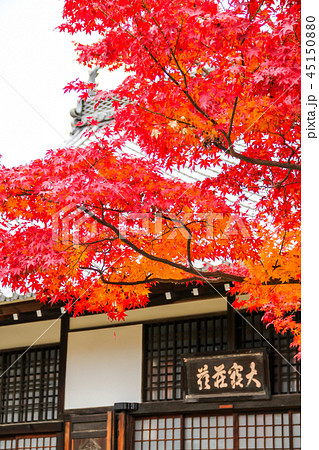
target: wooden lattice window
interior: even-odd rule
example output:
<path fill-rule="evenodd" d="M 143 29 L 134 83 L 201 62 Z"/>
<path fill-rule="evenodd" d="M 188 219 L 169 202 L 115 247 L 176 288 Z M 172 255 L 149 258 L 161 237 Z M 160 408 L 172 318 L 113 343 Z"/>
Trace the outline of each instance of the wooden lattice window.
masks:
<path fill-rule="evenodd" d="M 272 413 L 242 414 L 239 415 L 239 450 L 258 449 L 290 450 L 288 449 L 298 450 L 301 448 L 300 437 L 300 413 L 294 413 L 285 412 L 281 413 Z"/>
<path fill-rule="evenodd" d="M 145 326 L 145 351 L 144 386 L 144 401 L 173 400 L 177 400 L 182 398 L 181 381 L 181 365 L 182 367 L 181 355 L 185 353 L 210 352 L 224 350 L 227 348 L 227 339 L 226 316 L 215 316 L 202 318 L 153 324 L 149 324 Z"/>
<path fill-rule="evenodd" d="M 262 449 L 267 450 L 300 450 L 300 412 L 287 411 L 287 412 L 231 414 L 227 415 L 215 414 L 190 416 L 148 417 L 135 420 L 134 439 L 133 450 L 252 450 Z"/>
<path fill-rule="evenodd" d="M 148 418 L 135 421 L 134 446 L 134 450 L 181 450 L 181 430 L 182 422 L 180 417 L 162 417 L 158 418 Z"/>
<path fill-rule="evenodd" d="M 11 351 L 0 353 L 0 423 L 13 423 L 35 421 L 57 420 L 58 386 L 59 362 L 59 348 L 55 345 L 41 348 L 31 349 L 27 351 Z"/>
<path fill-rule="evenodd" d="M 57 450 L 57 441 L 56 436 L 52 435 L 42 435 L 40 436 L 24 436 L 12 438 L 0 438 L 0 450 Z"/>
<path fill-rule="evenodd" d="M 135 420 L 134 445 L 133 450 L 204 450 L 213 449 L 234 450 L 234 432 L 233 427 L 234 423 L 232 415 L 212 415 L 210 416 L 191 416 L 155 417 L 139 419 Z"/>
<path fill-rule="evenodd" d="M 233 450 L 234 446 L 233 435 L 234 435 L 233 426 L 233 416 L 229 415 L 229 416 L 220 415 L 218 416 L 202 416 L 186 417 L 184 421 L 184 450 L 205 449 L 222 449 Z"/>
<path fill-rule="evenodd" d="M 237 315 L 237 340 L 238 348 L 248 349 L 253 348 L 268 347 L 270 355 L 270 370 L 272 385 L 271 389 L 273 394 L 300 393 L 301 389 L 300 372 L 300 362 L 294 357 L 296 353 L 296 348 L 289 347 L 292 341 L 292 335 L 287 333 L 283 335 L 276 333 L 272 327 L 267 327 L 262 323 L 260 314 L 248 313 L 243 313 L 246 320 Z M 262 336 L 266 337 L 268 344 Z"/>

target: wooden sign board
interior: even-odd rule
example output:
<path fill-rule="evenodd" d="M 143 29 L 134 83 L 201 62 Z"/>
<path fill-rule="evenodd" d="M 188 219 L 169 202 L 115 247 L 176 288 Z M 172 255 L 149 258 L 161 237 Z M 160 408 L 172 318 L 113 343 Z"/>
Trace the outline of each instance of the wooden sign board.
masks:
<path fill-rule="evenodd" d="M 265 349 L 253 349 L 253 350 L 195 355 L 191 354 L 187 355 L 183 355 L 183 380 L 185 399 L 225 399 L 246 397 L 259 399 L 264 398 L 270 398 L 269 373 L 269 368 L 268 355 Z"/>

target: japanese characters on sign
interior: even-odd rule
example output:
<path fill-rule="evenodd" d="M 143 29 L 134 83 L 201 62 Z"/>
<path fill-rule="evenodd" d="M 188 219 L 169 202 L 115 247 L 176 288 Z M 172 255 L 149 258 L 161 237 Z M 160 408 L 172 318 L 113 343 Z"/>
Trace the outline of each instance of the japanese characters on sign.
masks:
<path fill-rule="evenodd" d="M 268 357 L 266 351 L 263 349 L 259 351 L 253 350 L 243 351 L 239 353 L 229 353 L 200 356 L 184 355 L 184 375 L 185 399 L 208 397 L 229 397 L 248 396 L 269 397 Z"/>

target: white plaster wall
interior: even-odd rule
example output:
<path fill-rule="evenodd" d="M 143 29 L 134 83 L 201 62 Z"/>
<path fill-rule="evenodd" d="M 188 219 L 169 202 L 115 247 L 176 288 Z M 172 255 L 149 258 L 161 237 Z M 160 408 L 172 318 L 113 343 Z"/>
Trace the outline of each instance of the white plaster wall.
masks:
<path fill-rule="evenodd" d="M 0 329 L 0 350 L 18 348 L 23 347 L 27 347 L 31 345 L 42 345 L 54 343 L 58 343 L 60 340 L 60 320 L 50 320 L 48 321 L 43 321 L 21 324 L 18 323 L 13 325 L 1 326 Z"/>
<path fill-rule="evenodd" d="M 132 325 L 130 326 L 84 331 L 70 332 L 68 338 L 68 346 L 66 376 L 65 409 L 69 409 L 110 406 L 117 402 L 141 402 L 142 352 L 142 325 Z"/>

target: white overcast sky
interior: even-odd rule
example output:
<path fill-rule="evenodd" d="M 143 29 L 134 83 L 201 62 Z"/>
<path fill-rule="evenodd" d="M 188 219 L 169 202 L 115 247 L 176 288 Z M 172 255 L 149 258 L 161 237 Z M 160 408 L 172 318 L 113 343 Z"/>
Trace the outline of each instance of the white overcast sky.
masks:
<path fill-rule="evenodd" d="M 77 98 L 76 94 L 63 94 L 63 86 L 78 77 L 87 82 L 89 69 L 81 66 L 76 62 L 76 56 L 72 42 L 78 38 L 54 29 L 62 22 L 63 0 L 0 0 L 0 100 L 0 152 L 2 165 L 16 166 L 44 156 L 46 150 L 62 146 L 70 131 L 71 116 L 69 114 L 71 108 L 75 107 Z M 104 72 L 96 78 L 102 88 L 114 88 L 124 75 L 117 73 Z M 83 42 L 86 36 L 78 37 Z"/>
<path fill-rule="evenodd" d="M 0 0 L 0 148 L 1 162 L 7 166 L 12 166 L 27 163 L 36 158 L 44 156 L 46 150 L 62 146 L 69 133 L 71 118 L 68 111 L 76 105 L 77 94 L 63 94 L 63 86 L 78 77 L 84 81 L 88 80 L 88 69 L 77 64 L 72 39 L 84 41 L 85 37 L 70 36 L 55 29 L 62 21 L 63 0 Z M 101 88 L 113 88 L 123 78 L 123 74 L 104 72 L 96 78 Z M 304 13 L 313 14 L 315 6 L 311 0 L 303 0 L 303 6 L 310 5 Z"/>

